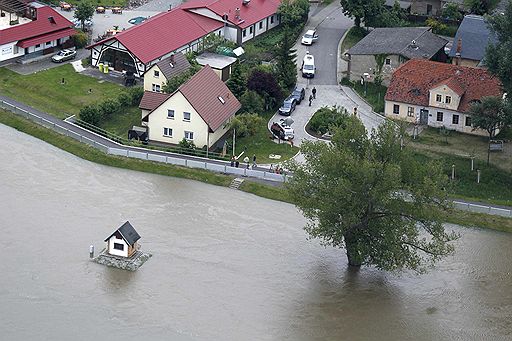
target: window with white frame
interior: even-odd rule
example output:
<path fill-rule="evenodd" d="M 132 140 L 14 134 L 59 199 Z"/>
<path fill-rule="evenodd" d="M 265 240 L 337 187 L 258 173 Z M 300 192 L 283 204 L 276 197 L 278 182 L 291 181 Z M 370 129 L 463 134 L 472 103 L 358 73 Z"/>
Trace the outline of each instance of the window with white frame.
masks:
<path fill-rule="evenodd" d="M 159 71 L 158 70 L 154 70 L 154 76 L 155 78 L 159 78 Z"/>
<path fill-rule="evenodd" d="M 259 28 L 260 30 L 263 29 L 263 22 L 259 22 Z"/>
<path fill-rule="evenodd" d="M 452 117 L 452 124 L 459 124 L 459 115 L 454 114 Z"/>
<path fill-rule="evenodd" d="M 190 122 L 191 118 L 191 114 L 188 112 L 184 112 L 183 115 L 183 121 L 185 121 Z"/>
<path fill-rule="evenodd" d="M 465 121 L 465 126 L 470 126 L 468 127 L 472 126 L 471 117 L 472 116 L 466 116 Z"/>
<path fill-rule="evenodd" d="M 152 84 L 152 90 L 155 92 L 160 92 L 161 90 L 161 86 L 158 84 Z"/>
<path fill-rule="evenodd" d="M 170 119 L 174 119 L 175 115 L 175 111 L 170 109 L 168 109 L 167 112 L 167 118 Z"/>
<path fill-rule="evenodd" d="M 172 128 L 164 127 L 163 130 L 163 136 L 168 137 L 172 137 L 173 135 L 173 130 Z"/>
<path fill-rule="evenodd" d="M 446 96 L 445 99 L 445 103 L 450 104 L 451 102 L 451 96 Z"/>
<path fill-rule="evenodd" d="M 401 107 L 397 104 L 394 104 L 393 107 L 393 113 L 398 115 L 399 113 L 399 107 Z"/>
<path fill-rule="evenodd" d="M 443 120 L 443 116 L 444 116 L 443 112 L 437 112 L 437 116 L 436 120 L 439 122 L 442 122 Z"/>
<path fill-rule="evenodd" d="M 189 131 L 184 131 L 184 135 L 185 139 L 189 140 L 193 140 L 193 132 Z"/>
<path fill-rule="evenodd" d="M 438 94 L 436 96 L 436 101 L 438 102 L 442 102 L 442 95 Z"/>
<path fill-rule="evenodd" d="M 124 249 L 124 245 L 119 243 L 114 243 L 114 249 L 117 250 L 123 251 Z"/>
<path fill-rule="evenodd" d="M 245 28 L 242 32 L 242 36 L 245 37 L 246 37 L 247 33 L 247 31 Z"/>
<path fill-rule="evenodd" d="M 250 26 L 249 29 L 249 34 L 253 34 L 253 26 Z"/>
<path fill-rule="evenodd" d="M 408 108 L 407 115 L 409 117 L 414 117 L 414 107 L 409 106 Z"/>

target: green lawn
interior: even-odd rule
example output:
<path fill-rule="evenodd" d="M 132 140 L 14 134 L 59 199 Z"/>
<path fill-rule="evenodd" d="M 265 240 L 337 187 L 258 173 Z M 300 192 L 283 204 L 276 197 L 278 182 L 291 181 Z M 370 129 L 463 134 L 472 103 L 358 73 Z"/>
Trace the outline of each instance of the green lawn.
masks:
<path fill-rule="evenodd" d="M 99 127 L 103 129 L 120 137 L 127 138 L 127 133 L 134 125 L 141 126 L 141 110 L 137 107 L 130 107 L 127 111 L 120 114 L 114 115 L 107 120 L 100 123 Z"/>
<path fill-rule="evenodd" d="M 347 78 L 343 78 L 340 84 L 351 87 L 355 91 L 370 104 L 375 112 L 380 113 L 384 112 L 384 97 L 387 91 L 387 87 L 370 82 L 367 82 L 364 86 L 359 82 L 350 82 Z"/>
<path fill-rule="evenodd" d="M 72 114 L 77 114 L 82 106 L 95 102 L 98 102 L 110 97 L 116 97 L 124 88 L 116 84 L 100 81 L 94 78 L 76 73 L 71 65 L 67 64 L 58 67 L 43 71 L 30 75 L 20 75 L 4 68 L 0 68 L 0 90 L 3 94 L 33 107 L 62 119 Z M 88 93 L 90 88 L 93 93 Z M 61 83 L 64 78 L 64 84 Z"/>

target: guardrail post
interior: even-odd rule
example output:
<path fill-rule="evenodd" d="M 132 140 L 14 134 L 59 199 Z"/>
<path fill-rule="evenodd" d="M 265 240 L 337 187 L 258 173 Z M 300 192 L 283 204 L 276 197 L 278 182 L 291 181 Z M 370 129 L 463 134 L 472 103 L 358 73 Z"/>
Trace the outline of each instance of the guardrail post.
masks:
<path fill-rule="evenodd" d="M 224 173 L 227 173 L 227 167 L 228 166 L 224 165 Z"/>

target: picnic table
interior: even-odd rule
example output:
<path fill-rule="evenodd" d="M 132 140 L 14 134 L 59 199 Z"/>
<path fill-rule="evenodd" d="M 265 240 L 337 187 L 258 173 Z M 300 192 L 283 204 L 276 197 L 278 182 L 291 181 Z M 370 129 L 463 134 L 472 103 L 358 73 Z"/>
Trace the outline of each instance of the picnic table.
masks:
<path fill-rule="evenodd" d="M 113 7 L 112 9 L 112 13 L 115 14 L 122 14 L 122 8 L 120 7 Z"/>
<path fill-rule="evenodd" d="M 72 7 L 71 5 L 65 2 L 60 2 L 60 6 L 61 10 L 66 11 L 71 11 Z"/>
<path fill-rule="evenodd" d="M 105 13 L 105 8 L 100 6 L 96 8 L 96 13 Z"/>

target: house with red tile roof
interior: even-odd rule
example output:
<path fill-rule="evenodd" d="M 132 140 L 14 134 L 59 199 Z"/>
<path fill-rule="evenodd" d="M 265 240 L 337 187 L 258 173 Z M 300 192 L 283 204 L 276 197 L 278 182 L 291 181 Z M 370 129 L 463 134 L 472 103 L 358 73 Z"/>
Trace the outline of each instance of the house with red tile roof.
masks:
<path fill-rule="evenodd" d="M 217 35 L 232 41 L 239 45 L 280 24 L 280 18 L 277 11 L 281 0 L 190 0 L 171 10 L 153 17 L 139 25 L 134 26 L 113 36 L 88 46 L 91 51 L 91 64 L 97 67 L 100 63 L 107 64 L 116 71 L 132 71 L 138 76 L 143 76 L 153 65 L 177 52 L 200 51 L 204 49 L 205 38 L 210 35 Z"/>
<path fill-rule="evenodd" d="M 485 69 L 476 68 L 436 62 L 420 59 L 413 59 L 404 64 L 394 72 L 385 97 L 385 116 L 403 120 L 416 124 L 426 125 L 434 127 L 444 127 L 448 129 L 471 134 L 486 135 L 485 131 L 478 129 L 474 130 L 471 121 L 471 117 L 468 113 L 471 104 L 488 96 L 497 96 L 501 97 L 503 93 L 500 81 Z"/>
<path fill-rule="evenodd" d="M 210 66 L 206 66 L 198 72 L 172 94 L 168 94 L 146 91 L 139 106 L 142 111 L 142 125 L 147 127 L 149 140 L 172 144 L 177 144 L 183 139 L 193 142 L 198 147 L 207 146 L 211 148 L 221 141 L 228 131 L 228 124 L 237 111 L 242 107 L 240 103 Z"/>
<path fill-rule="evenodd" d="M 60 14 L 50 7 L 36 2 L 27 3 L 23 1 L 14 1 L 2 2 L 0 8 L 3 14 L 0 18 L 0 62 L 18 59 L 25 56 L 37 56 L 54 52 L 54 49 L 64 44 L 70 37 L 76 33 L 73 23 L 68 20 Z"/>

